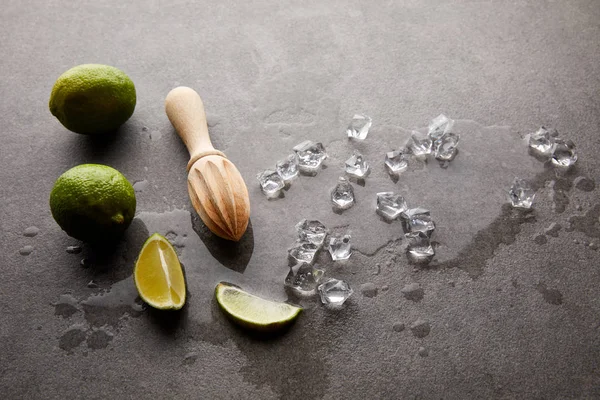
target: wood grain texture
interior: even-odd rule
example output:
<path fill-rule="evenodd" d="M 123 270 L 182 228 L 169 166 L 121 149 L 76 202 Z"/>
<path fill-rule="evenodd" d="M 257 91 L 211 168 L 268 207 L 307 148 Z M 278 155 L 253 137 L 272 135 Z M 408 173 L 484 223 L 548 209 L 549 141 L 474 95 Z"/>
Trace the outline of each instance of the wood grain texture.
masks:
<path fill-rule="evenodd" d="M 179 87 L 172 90 L 167 96 L 165 104 L 166 113 L 178 134 L 184 142 L 190 154 L 190 161 L 188 165 L 188 190 L 190 198 L 195 209 L 208 228 L 216 235 L 228 240 L 239 241 L 245 232 L 248 225 L 250 212 L 249 196 L 247 188 L 241 175 L 233 163 L 226 158 L 223 153 L 214 149 L 209 137 L 204 108 L 201 98 L 193 89 L 185 87 Z"/>

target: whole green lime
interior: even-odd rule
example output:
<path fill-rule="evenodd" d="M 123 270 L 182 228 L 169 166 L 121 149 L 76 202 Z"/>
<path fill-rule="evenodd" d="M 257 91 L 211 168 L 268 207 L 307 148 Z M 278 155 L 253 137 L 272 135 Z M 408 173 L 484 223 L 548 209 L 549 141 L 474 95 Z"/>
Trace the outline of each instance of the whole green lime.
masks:
<path fill-rule="evenodd" d="M 82 164 L 68 170 L 57 179 L 50 194 L 50 207 L 53 217 L 58 224 L 68 235 L 80 240 L 88 242 L 107 242 L 118 238 L 130 225 L 136 211 L 136 201 L 134 189 L 130 183 L 119 171 L 106 165 L 92 164 Z"/>
<path fill-rule="evenodd" d="M 72 68 L 63 73 L 56 81 L 52 89 L 49 102 L 49 108 L 51 112 L 67 129 L 80 134 L 96 134 L 114 131 L 131 117 L 134 111 L 136 103 L 136 91 L 132 80 L 121 70 L 112 66 L 97 64 L 84 64 Z"/>

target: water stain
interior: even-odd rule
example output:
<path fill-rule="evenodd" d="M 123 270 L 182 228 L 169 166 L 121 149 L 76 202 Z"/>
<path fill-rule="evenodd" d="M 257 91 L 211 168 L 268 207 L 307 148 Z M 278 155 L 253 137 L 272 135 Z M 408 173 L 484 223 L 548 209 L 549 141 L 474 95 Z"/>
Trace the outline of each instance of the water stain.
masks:
<path fill-rule="evenodd" d="M 579 176 L 573 182 L 576 188 L 582 191 L 589 192 L 593 191 L 594 190 L 596 186 L 594 180 L 591 179 L 584 176 Z"/>
<path fill-rule="evenodd" d="M 71 327 L 66 331 L 62 334 L 59 340 L 59 347 L 63 350 L 69 352 L 78 346 L 85 341 L 86 337 L 86 333 L 82 326 L 77 325 Z"/>
<path fill-rule="evenodd" d="M 431 265 L 437 268 L 458 268 L 463 270 L 468 273 L 471 278 L 476 279 L 482 275 L 484 266 L 487 260 L 493 257 L 495 251 L 502 244 L 513 244 L 518 233 L 520 233 L 522 224 L 535 222 L 535 212 L 525 212 L 515 209 L 510 204 L 504 204 L 500 215 L 486 228 L 476 233 L 471 243 L 461 250 L 456 258 L 442 263 Z"/>
<path fill-rule="evenodd" d="M 543 245 L 547 243 L 547 237 L 543 234 L 539 234 L 534 237 L 534 243 L 538 244 L 539 245 Z"/>
<path fill-rule="evenodd" d="M 61 295 L 58 302 L 54 304 L 55 308 L 54 315 L 60 316 L 64 318 L 68 318 L 80 311 L 77 307 L 78 303 L 76 298 L 69 294 Z"/>
<path fill-rule="evenodd" d="M 544 283 L 540 282 L 536 287 L 537 291 L 542 294 L 544 300 L 548 303 L 554 305 L 561 305 L 563 302 L 563 295 L 559 290 L 555 289 L 548 289 Z"/>
<path fill-rule="evenodd" d="M 138 302 L 138 293 L 132 277 L 129 277 L 112 285 L 108 290 L 95 294 L 80 302 L 86 321 L 93 327 L 101 327 L 107 325 L 115 327 L 119 325 L 122 318 L 127 315 L 134 317 L 139 317 L 145 308 Z"/>
<path fill-rule="evenodd" d="M 545 229 L 545 234 L 549 236 L 556 237 L 560 236 L 559 235 L 559 233 L 562 228 L 562 226 L 558 223 L 553 223 L 555 222 L 551 223 L 549 227 Z"/>
<path fill-rule="evenodd" d="M 138 193 L 146 191 L 150 185 L 148 180 L 140 180 L 142 181 L 138 181 L 134 182 L 133 187 L 135 192 Z"/>
<path fill-rule="evenodd" d="M 91 333 L 87 339 L 87 347 L 93 350 L 103 349 L 107 347 L 109 343 L 113 340 L 114 335 L 106 330 L 104 329 L 94 329 Z"/>
<path fill-rule="evenodd" d="M 596 204 L 582 216 L 572 215 L 568 220 L 569 224 L 569 231 L 573 231 L 573 230 L 584 233 L 587 236 L 591 238 L 600 238 L 600 204 Z"/>

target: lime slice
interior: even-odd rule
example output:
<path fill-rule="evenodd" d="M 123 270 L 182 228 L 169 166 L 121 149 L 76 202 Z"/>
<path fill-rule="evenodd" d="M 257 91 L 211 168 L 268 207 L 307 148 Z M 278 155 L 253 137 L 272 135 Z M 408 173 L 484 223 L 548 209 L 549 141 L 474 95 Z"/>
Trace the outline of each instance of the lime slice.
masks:
<path fill-rule="evenodd" d="M 266 332 L 272 332 L 284 328 L 293 323 L 301 312 L 303 308 L 284 303 L 266 300 L 248 293 L 229 283 L 221 282 L 216 286 L 215 295 L 218 303 L 222 310 L 236 323 L 245 328 Z"/>
<path fill-rule="evenodd" d="M 134 274 L 135 285 L 141 298 L 148 304 L 153 307 L 159 309 L 181 309 L 185 303 L 186 297 L 186 293 L 185 280 L 182 269 L 175 250 L 167 239 L 156 232 L 146 241 L 141 250 L 135 265 Z"/>

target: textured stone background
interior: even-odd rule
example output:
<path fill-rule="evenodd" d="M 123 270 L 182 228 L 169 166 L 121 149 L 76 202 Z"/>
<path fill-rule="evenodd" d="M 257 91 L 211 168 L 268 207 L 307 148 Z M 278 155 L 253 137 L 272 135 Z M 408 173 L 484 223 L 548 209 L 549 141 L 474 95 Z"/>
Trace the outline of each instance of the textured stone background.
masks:
<path fill-rule="evenodd" d="M 466 1 L 414 0 L 382 2 L 342 1 L 170 1 L 124 2 L 97 0 L 88 2 L 32 1 L 4 3 L 0 12 L 0 106 L 3 144 L 0 148 L 1 246 L 0 398 L 231 398 L 235 399 L 438 398 L 600 398 L 600 231 L 598 191 L 599 170 L 600 82 L 600 4 L 596 1 Z M 307 310 L 288 334 L 268 341 L 254 339 L 229 324 L 214 305 L 212 290 L 219 280 L 229 280 L 270 298 L 288 300 L 282 284 L 287 273 L 285 249 L 294 242 L 294 224 L 302 218 L 318 218 L 332 228 L 352 231 L 357 250 L 346 266 L 331 265 L 325 253 L 319 259 L 329 275 L 347 279 L 356 291 L 342 311 L 330 312 L 313 299 L 289 299 L 305 306 Z M 252 210 L 252 228 L 238 246 L 227 245 L 208 234 L 190 206 L 185 181 L 186 151 L 163 112 L 164 96 L 176 85 L 192 86 L 204 97 L 213 143 L 235 162 L 250 187 Z M 83 162 L 105 163 L 119 169 L 137 186 L 138 215 L 122 243 L 111 252 L 99 254 L 84 246 L 82 254 L 66 254 L 65 247 L 80 244 L 65 235 L 53 221 L 46 201 L 54 181 L 64 170 Z M 47 102 L 54 80 L 69 67 L 93 61 L 123 68 L 137 85 L 138 101 L 135 113 L 112 141 L 98 141 L 66 131 L 48 111 Z M 135 258 L 147 235 L 158 230 L 176 243 L 186 270 L 190 297 L 183 313 L 165 316 L 140 306 L 130 276 Z M 461 121 L 461 153 L 447 171 L 432 163 L 411 170 L 395 183 L 383 172 L 382 153 L 403 144 L 409 129 L 420 128 L 441 111 Z M 404 257 L 399 224 L 385 224 L 373 213 L 374 192 L 393 189 L 404 194 L 412 205 L 429 207 L 437 223 L 438 257 L 429 268 L 414 267 Z M 292 146 L 305 139 L 321 140 L 331 153 L 327 168 L 313 178 L 299 178 L 280 200 L 267 201 L 256 186 L 255 174 L 285 156 Z M 575 169 L 561 178 L 528 155 L 520 137 L 542 124 L 552 126 L 577 143 L 580 160 Z M 358 205 L 341 216 L 330 212 L 328 194 L 353 148 L 360 148 L 375 167 L 364 187 L 356 185 Z M 533 218 L 524 218 L 505 207 L 505 192 L 515 174 L 533 181 L 539 189 Z M 371 134 L 363 144 L 348 142 L 342 132 L 353 113 L 362 111 L 375 119 Z M 34 238 L 22 234 L 32 225 L 41 230 Z M 34 246 L 29 256 L 19 254 L 23 246 Z M 580 175 L 593 180 L 595 185 L 581 185 Z"/>

